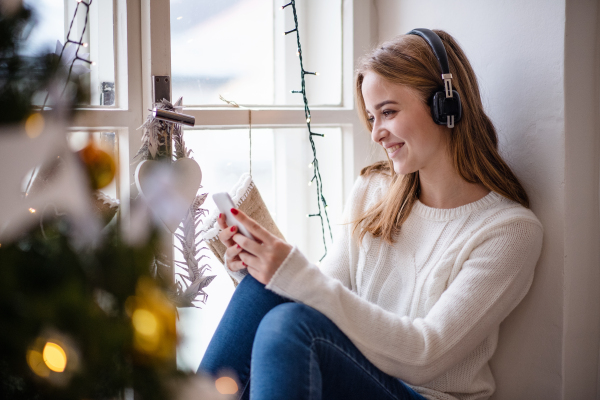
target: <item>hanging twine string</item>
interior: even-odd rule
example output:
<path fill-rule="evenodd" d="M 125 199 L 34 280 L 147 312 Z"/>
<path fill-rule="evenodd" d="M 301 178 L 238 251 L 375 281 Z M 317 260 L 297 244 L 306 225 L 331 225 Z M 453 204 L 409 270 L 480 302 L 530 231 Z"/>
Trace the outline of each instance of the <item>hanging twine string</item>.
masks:
<path fill-rule="evenodd" d="M 293 13 L 295 28 L 284 33 L 286 35 L 295 32 L 297 40 L 297 53 L 300 61 L 301 77 L 301 90 L 292 90 L 292 93 L 302 94 L 304 103 L 305 116 L 309 134 L 309 139 L 313 155 L 313 176 L 310 182 L 316 182 L 318 213 L 307 215 L 310 217 L 319 217 L 321 224 L 324 249 L 324 254 L 319 261 L 321 261 L 327 254 L 327 248 L 325 234 L 324 223 L 326 219 L 330 237 L 333 241 L 330 224 L 327 212 L 327 204 L 323 194 L 322 181 L 320 173 L 319 164 L 317 157 L 315 144 L 313 139 L 315 136 L 324 137 L 323 134 L 316 133 L 311 130 L 311 115 L 306 96 L 305 75 L 318 75 L 318 73 L 306 71 L 303 66 L 303 60 L 299 34 L 297 13 L 295 5 L 295 0 L 292 0 L 280 8 L 283 9 L 291 5 Z"/>
<path fill-rule="evenodd" d="M 252 175 L 252 124 L 251 109 L 248 109 L 249 131 L 249 173 L 251 177 Z M 219 95 L 220 100 L 221 100 L 230 105 L 237 108 L 247 108 L 245 107 L 240 105 L 234 101 L 231 101 L 226 99 L 221 95 Z"/>

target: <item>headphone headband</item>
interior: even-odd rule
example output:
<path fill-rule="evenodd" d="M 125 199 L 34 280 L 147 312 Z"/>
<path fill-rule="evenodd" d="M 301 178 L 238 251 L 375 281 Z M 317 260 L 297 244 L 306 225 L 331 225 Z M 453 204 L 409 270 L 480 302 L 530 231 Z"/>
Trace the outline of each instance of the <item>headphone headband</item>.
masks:
<path fill-rule="evenodd" d="M 446 51 L 444 46 L 441 40 L 437 34 L 431 30 L 424 28 L 418 28 L 414 29 L 407 33 L 409 35 L 416 35 L 424 38 L 431 48 L 439 63 L 442 74 L 450 74 L 449 65 Z"/>

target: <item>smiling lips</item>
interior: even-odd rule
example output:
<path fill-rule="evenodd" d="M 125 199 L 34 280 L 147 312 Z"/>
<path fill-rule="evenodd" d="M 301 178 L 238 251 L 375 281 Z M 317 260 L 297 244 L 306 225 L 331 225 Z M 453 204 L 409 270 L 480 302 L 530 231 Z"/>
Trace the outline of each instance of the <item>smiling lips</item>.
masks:
<path fill-rule="evenodd" d="M 390 154 L 394 153 L 397 150 L 401 148 L 404 144 L 405 143 L 399 143 L 401 144 L 396 144 L 391 146 L 387 148 L 386 149 L 387 153 Z"/>

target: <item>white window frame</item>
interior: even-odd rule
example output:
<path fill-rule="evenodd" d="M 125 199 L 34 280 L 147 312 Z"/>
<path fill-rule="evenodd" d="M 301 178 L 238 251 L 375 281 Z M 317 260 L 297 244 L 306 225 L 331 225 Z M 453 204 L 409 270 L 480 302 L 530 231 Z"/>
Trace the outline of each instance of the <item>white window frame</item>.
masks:
<path fill-rule="evenodd" d="M 139 129 L 142 124 L 152 103 L 152 75 L 171 75 L 170 24 L 170 0 L 114 0 L 115 95 L 115 107 L 87 106 L 79 109 L 72 129 L 114 131 L 119 133 L 120 174 L 121 178 L 119 188 L 122 216 L 127 222 L 130 200 L 138 195 L 131 181 L 135 167 L 129 163 L 139 147 L 142 133 Z M 353 92 L 354 71 L 357 59 L 376 43 L 376 13 L 373 2 L 361 0 L 342 0 L 342 102 L 340 106 L 311 106 L 312 126 L 338 126 L 342 128 L 343 158 L 343 191 L 345 200 L 361 168 L 375 160 L 369 134 L 361 124 L 354 105 Z M 246 128 L 248 121 L 247 111 L 224 106 L 185 107 L 183 112 L 194 116 L 197 122 L 196 126 L 205 129 Z M 260 112 L 253 113 L 253 128 L 306 127 L 303 107 L 293 106 L 252 107 Z"/>

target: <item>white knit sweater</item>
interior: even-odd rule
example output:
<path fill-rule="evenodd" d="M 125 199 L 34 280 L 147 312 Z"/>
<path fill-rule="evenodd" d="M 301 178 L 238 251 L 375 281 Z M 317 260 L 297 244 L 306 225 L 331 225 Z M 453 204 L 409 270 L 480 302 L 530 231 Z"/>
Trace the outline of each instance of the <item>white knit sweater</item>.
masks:
<path fill-rule="evenodd" d="M 425 397 L 431 399 L 486 399 L 494 392 L 495 384 L 488 363 L 496 348 L 500 323 L 524 297 L 531 284 L 535 267 L 541 251 L 543 230 L 539 221 L 531 211 L 493 191 L 480 200 L 454 209 L 435 209 L 416 201 L 393 246 L 367 233 L 360 245 L 351 235 L 352 224 L 340 226 L 333 246 L 320 269 L 308 261 L 298 249 L 294 248 L 266 287 L 283 296 L 313 307 L 331 319 L 375 366 L 410 385 Z M 369 178 L 358 177 L 344 213 L 345 221 L 353 221 L 379 199 L 389 189 L 390 179 L 380 174 L 372 174 Z"/>

